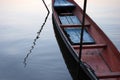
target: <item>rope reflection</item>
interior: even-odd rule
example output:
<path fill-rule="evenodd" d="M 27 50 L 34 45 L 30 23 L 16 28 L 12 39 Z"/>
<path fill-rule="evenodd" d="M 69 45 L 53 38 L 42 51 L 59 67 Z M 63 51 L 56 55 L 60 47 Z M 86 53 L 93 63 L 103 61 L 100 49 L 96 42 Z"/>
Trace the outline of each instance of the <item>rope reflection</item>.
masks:
<path fill-rule="evenodd" d="M 33 42 L 33 44 L 30 49 L 26 56 L 25 57 L 23 63 L 24 63 L 24 67 L 26 67 L 27 63 L 27 60 L 29 56 L 32 52 L 36 44 L 36 42 L 39 38 L 40 34 L 41 33 L 46 22 L 50 13 L 50 12 L 44 0 L 42 0 L 48 12 L 46 17 L 45 18 L 43 23 L 40 29 L 37 33 L 37 35 Z"/>

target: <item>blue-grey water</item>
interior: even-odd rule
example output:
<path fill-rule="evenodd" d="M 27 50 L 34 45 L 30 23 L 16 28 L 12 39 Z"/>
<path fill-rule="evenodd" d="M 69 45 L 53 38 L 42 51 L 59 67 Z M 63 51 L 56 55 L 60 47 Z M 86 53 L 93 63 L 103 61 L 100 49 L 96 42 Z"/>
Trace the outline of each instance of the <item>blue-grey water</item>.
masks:
<path fill-rule="evenodd" d="M 34 41 L 37 35 L 37 33 L 40 29 L 43 22 L 47 14 L 47 11 L 44 6 L 42 2 L 42 0 L 0 0 L 0 80 L 72 80 L 71 75 L 70 75 L 65 63 L 58 45 L 55 36 L 52 23 L 52 16 L 51 18 L 52 10 L 49 16 L 45 26 L 44 26 L 40 35 L 35 44 L 34 49 L 32 46 L 34 45 Z M 120 15 L 119 17 L 120 11 L 120 5 L 119 7 L 120 0 L 103 0 L 105 1 L 97 0 L 90 0 L 88 3 L 87 12 L 93 19 L 103 30 L 113 42 L 120 51 Z M 45 0 L 50 10 L 51 10 L 51 0 Z M 78 3 L 82 5 L 82 1 L 76 0 Z M 29 52 L 31 52 L 28 57 L 26 57 Z M 24 59 L 26 64 L 26 67 L 24 63 Z M 29 50 L 33 49 L 32 50 L 32 51 Z"/>

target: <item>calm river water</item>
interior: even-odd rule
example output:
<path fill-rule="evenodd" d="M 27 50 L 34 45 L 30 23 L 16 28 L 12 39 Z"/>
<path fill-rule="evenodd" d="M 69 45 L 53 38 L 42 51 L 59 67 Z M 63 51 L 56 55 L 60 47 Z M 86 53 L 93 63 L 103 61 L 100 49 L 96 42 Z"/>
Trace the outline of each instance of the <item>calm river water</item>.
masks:
<path fill-rule="evenodd" d="M 55 37 L 52 23 L 52 19 L 51 17 L 52 11 L 48 18 L 46 25 L 43 28 L 38 39 L 35 39 L 37 35 L 37 33 L 40 29 L 45 17 L 47 14 L 47 12 L 42 2 L 42 0 L 0 0 L 0 80 L 72 80 L 72 79 L 67 68 L 58 45 Z M 103 30 L 113 42 L 119 50 L 120 52 L 120 15 L 119 17 L 120 11 L 120 5 L 119 7 L 120 0 L 89 0 L 88 3 L 87 12 L 93 19 Z M 51 10 L 51 0 L 45 0 L 50 10 Z M 82 5 L 82 1 L 80 0 L 75 0 L 81 5 Z"/>

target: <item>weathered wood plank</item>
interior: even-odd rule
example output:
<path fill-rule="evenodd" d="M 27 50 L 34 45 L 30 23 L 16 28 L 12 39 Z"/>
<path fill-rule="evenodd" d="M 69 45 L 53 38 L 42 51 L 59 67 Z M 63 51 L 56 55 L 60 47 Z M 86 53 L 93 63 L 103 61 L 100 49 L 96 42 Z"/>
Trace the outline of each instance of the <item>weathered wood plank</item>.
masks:
<path fill-rule="evenodd" d="M 81 32 L 81 28 L 64 28 L 65 31 L 68 36 L 68 37 L 71 43 L 72 42 L 74 44 L 79 44 L 80 42 L 80 38 L 81 38 L 80 34 Z M 88 33 L 86 29 L 84 29 L 83 43 L 84 44 L 94 44 L 95 42 L 91 35 Z"/>
<path fill-rule="evenodd" d="M 66 16 L 66 18 L 68 21 L 71 26 L 73 23 L 73 22 L 70 16 Z"/>
<path fill-rule="evenodd" d="M 54 7 L 75 7 L 75 5 L 66 0 L 55 0 Z"/>
<path fill-rule="evenodd" d="M 59 16 L 59 17 L 61 24 L 68 25 L 66 24 L 70 24 L 69 23 L 65 16 Z"/>
<path fill-rule="evenodd" d="M 74 25 L 72 24 L 77 25 L 81 25 L 81 23 L 79 19 L 78 20 L 77 16 L 73 16 L 72 15 L 68 16 L 59 16 L 61 23 L 64 25 L 63 23 L 67 24 L 68 25 Z M 62 21 L 64 20 L 65 22 Z M 66 19 L 66 20 L 65 21 L 65 19 Z"/>
<path fill-rule="evenodd" d="M 110 72 L 108 73 L 104 73 L 100 74 L 102 73 L 97 73 L 97 76 L 101 79 L 105 79 L 116 78 L 120 78 L 120 72 Z"/>
<path fill-rule="evenodd" d="M 98 48 L 96 49 L 101 48 L 106 48 L 108 46 L 105 44 L 91 44 L 93 45 L 89 44 L 91 45 L 83 45 L 83 49 L 95 49 Z M 74 45 L 73 48 L 78 49 L 79 49 L 80 46 L 78 45 Z"/>
<path fill-rule="evenodd" d="M 70 16 L 71 20 L 72 18 L 73 24 L 80 24 L 81 26 L 81 23 L 77 16 Z"/>

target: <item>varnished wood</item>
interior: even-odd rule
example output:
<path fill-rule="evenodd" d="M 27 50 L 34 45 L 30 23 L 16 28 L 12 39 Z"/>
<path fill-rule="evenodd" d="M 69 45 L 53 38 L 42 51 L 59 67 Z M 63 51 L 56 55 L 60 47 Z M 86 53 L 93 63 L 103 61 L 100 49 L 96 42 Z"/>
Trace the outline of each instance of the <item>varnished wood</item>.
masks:
<path fill-rule="evenodd" d="M 86 29 L 90 35 L 94 38 L 95 42 L 94 44 L 84 44 L 82 48 L 82 61 L 87 63 L 95 72 L 95 73 L 100 80 L 120 80 L 120 53 L 117 49 L 112 42 L 99 27 L 86 13 L 85 18 L 85 25 Z M 77 63 L 78 61 L 79 49 L 79 45 L 77 44 L 78 45 L 71 44 L 64 30 L 64 28 L 76 28 L 81 27 L 81 24 L 61 24 L 59 17 L 60 15 L 67 16 L 72 15 L 77 16 L 81 23 L 82 19 L 83 12 L 82 10 L 77 4 L 74 0 L 66 0 L 75 5 L 75 7 L 69 10 L 70 6 L 67 9 L 61 8 L 65 10 L 63 10 L 59 11 L 53 7 L 52 6 L 53 12 L 53 19 L 55 23 L 55 26 L 56 30 L 54 30 L 60 34 L 57 36 L 61 37 L 61 40 L 63 40 L 63 47 L 65 47 L 67 51 L 69 52 L 65 54 L 71 54 L 76 61 Z M 52 0 L 52 5 L 54 5 L 54 1 L 56 0 Z"/>
<path fill-rule="evenodd" d="M 95 49 L 102 48 L 106 48 L 108 46 L 105 44 L 94 44 L 90 45 L 83 45 L 83 49 Z M 79 45 L 73 45 L 74 50 L 75 49 L 79 49 Z"/>
<path fill-rule="evenodd" d="M 119 78 L 120 76 L 120 72 L 110 72 L 108 73 L 102 73 L 104 74 L 97 73 L 98 77 L 101 79 L 105 79 L 112 78 Z"/>

